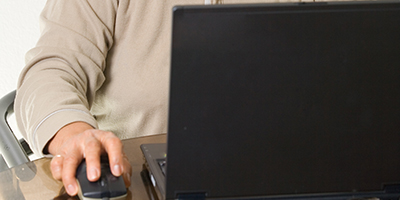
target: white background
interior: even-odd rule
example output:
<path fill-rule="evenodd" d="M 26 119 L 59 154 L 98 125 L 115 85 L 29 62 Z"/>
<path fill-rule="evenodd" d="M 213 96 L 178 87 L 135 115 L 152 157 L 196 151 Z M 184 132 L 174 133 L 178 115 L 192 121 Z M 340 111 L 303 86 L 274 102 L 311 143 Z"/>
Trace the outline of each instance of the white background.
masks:
<path fill-rule="evenodd" d="M 40 13 L 46 2 L 46 0 L 0 0 L 0 98 L 17 88 L 17 81 L 20 73 L 25 64 L 25 55 L 28 50 L 34 47 L 40 35 L 39 18 Z"/>
<path fill-rule="evenodd" d="M 34 47 L 40 35 L 39 16 L 47 0 L 0 0 L 0 98 L 12 91 L 16 89 L 19 75 L 25 64 L 25 53 Z M 22 137 L 18 129 L 14 118 L 12 116 L 8 121 L 14 133 L 18 139 Z M 29 159 L 34 160 L 38 158 L 36 155 L 32 155 Z"/>

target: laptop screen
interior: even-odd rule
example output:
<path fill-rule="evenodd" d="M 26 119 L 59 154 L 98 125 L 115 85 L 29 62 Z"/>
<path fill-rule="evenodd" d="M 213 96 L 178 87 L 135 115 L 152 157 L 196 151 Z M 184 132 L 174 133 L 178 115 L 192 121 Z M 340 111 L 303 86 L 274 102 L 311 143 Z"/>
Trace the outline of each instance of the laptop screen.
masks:
<path fill-rule="evenodd" d="M 387 191 L 393 187 L 399 189 L 400 180 L 400 3 L 376 2 L 348 3 L 284 4 L 200 6 L 176 7 L 174 11 L 172 47 L 170 104 L 168 132 L 167 198 L 172 199 L 180 195 L 192 194 L 210 197 L 244 197 L 325 194 L 368 194 L 380 191 Z"/>

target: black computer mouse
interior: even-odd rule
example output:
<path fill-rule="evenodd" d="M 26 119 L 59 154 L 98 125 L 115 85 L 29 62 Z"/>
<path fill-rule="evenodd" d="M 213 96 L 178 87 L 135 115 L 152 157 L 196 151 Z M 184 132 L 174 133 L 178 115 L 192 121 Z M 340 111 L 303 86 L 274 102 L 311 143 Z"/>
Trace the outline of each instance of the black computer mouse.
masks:
<path fill-rule="evenodd" d="M 108 157 L 103 155 L 101 158 L 101 176 L 98 181 L 91 182 L 87 179 L 86 166 L 86 162 L 84 159 L 77 169 L 76 176 L 78 181 L 79 189 L 78 195 L 81 200 L 86 200 L 88 199 L 93 200 L 100 199 L 98 200 L 106 199 L 117 200 L 121 200 L 126 199 L 127 193 L 123 178 L 114 176 L 111 172 L 109 164 Z"/>

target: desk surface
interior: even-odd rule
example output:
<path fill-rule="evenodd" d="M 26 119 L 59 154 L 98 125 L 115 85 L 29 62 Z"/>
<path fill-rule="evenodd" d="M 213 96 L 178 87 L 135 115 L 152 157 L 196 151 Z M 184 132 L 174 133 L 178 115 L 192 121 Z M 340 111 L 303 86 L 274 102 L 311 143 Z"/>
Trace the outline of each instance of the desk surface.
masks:
<path fill-rule="evenodd" d="M 61 182 L 53 179 L 49 168 L 51 159 L 47 158 L 41 158 L 41 159 L 15 167 L 9 170 L 0 173 L 0 200 L 17 199 L 50 199 L 59 200 L 66 199 L 70 200 L 79 198 L 70 197 L 66 194 Z M 131 185 L 128 191 L 128 199 L 138 199 L 142 200 L 148 198 L 145 187 L 142 181 L 140 173 L 142 170 L 142 166 L 144 162 L 142 154 L 139 146 L 144 143 L 161 143 L 166 142 L 166 137 L 165 133 L 160 135 L 124 140 L 123 139 L 124 149 L 131 163 L 133 172 L 131 178 Z"/>

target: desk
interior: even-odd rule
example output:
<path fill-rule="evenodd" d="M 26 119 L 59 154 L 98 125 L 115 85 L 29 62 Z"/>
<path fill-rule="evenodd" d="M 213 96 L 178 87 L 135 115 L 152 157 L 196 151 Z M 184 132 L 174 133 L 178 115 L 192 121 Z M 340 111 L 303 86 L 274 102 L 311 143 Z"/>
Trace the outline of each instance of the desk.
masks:
<path fill-rule="evenodd" d="M 41 158 L 41 159 L 18 166 L 0 173 L 0 200 L 10 200 L 8 199 L 17 200 L 24 199 L 28 200 L 35 199 L 45 199 L 63 200 L 79 199 L 74 197 L 70 197 L 66 194 L 61 182 L 53 179 L 50 170 L 50 166 L 51 158 Z M 142 181 L 140 173 L 142 170 L 142 166 L 144 162 L 141 150 L 140 149 L 140 145 L 144 143 L 162 143 L 166 142 L 166 134 L 151 136 L 125 140 L 122 141 L 124 145 L 124 150 L 128 157 L 132 166 L 131 186 L 128 190 L 128 195 L 127 199 L 143 200 L 148 198 L 145 187 Z"/>

